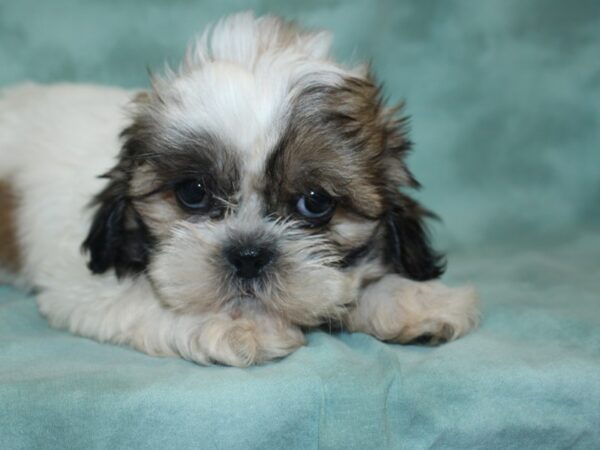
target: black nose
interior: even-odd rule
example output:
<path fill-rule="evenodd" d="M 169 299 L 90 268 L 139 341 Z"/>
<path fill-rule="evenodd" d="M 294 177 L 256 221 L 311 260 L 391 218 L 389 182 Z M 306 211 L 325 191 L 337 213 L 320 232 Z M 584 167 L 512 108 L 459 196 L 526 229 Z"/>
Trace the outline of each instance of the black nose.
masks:
<path fill-rule="evenodd" d="M 264 247 L 248 246 L 232 247 L 226 251 L 226 257 L 235 269 L 238 276 L 245 279 L 255 278 L 259 275 L 264 267 L 273 259 L 274 253 L 270 250 Z"/>

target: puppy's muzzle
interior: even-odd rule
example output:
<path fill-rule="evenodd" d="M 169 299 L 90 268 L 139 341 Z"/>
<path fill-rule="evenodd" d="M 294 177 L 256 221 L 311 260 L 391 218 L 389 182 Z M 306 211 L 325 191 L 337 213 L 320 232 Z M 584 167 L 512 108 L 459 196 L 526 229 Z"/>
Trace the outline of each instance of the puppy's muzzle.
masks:
<path fill-rule="evenodd" d="M 228 248 L 225 252 L 225 256 L 227 260 L 231 265 L 236 275 L 243 279 L 252 279 L 258 277 L 263 271 L 265 267 L 271 263 L 274 258 L 275 254 L 272 250 L 264 246 L 252 245 L 241 245 Z"/>

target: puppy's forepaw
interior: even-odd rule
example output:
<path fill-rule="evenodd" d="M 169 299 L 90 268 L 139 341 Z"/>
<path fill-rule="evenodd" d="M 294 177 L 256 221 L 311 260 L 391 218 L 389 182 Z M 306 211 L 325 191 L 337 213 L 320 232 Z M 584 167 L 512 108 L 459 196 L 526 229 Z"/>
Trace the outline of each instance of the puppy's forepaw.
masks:
<path fill-rule="evenodd" d="M 390 340 L 401 343 L 409 343 L 435 345 L 458 339 L 479 325 L 480 317 L 478 295 L 472 286 L 453 288 L 448 287 L 439 282 L 414 283 L 418 286 L 410 286 L 402 293 L 401 304 L 399 314 L 413 319 L 415 323 L 407 323 L 400 333 Z"/>
<path fill-rule="evenodd" d="M 417 282 L 394 275 L 388 275 L 365 289 L 357 307 L 350 315 L 348 326 L 353 330 L 367 332 L 381 340 L 402 343 L 438 344 L 459 338 L 478 326 L 480 318 L 478 295 L 473 287 L 450 288 L 439 282 Z"/>
<path fill-rule="evenodd" d="M 237 320 L 221 319 L 216 319 L 206 323 L 200 328 L 194 330 L 187 340 L 187 344 L 180 353 L 185 358 L 201 364 L 219 364 L 240 367 L 245 367 L 285 356 L 292 352 L 304 344 L 304 334 L 298 329 L 293 327 L 275 326 L 269 327 L 262 323 L 258 323 L 252 320 L 242 318 Z"/>

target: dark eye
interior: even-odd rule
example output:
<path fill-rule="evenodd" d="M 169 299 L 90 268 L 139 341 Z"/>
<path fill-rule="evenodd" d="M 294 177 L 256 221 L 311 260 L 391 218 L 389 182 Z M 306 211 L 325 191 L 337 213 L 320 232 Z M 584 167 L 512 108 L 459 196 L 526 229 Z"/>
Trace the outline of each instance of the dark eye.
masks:
<path fill-rule="evenodd" d="M 203 180 L 197 180 L 188 180 L 178 183 L 175 187 L 175 194 L 178 202 L 182 208 L 192 212 L 203 212 L 208 210 L 211 205 L 211 198 L 210 194 L 206 189 Z"/>
<path fill-rule="evenodd" d="M 325 194 L 314 191 L 310 191 L 309 193 L 302 196 L 297 200 L 296 207 L 297 211 L 303 216 L 311 220 L 324 221 L 328 220 L 331 216 L 335 208 L 335 202 L 331 197 Z"/>

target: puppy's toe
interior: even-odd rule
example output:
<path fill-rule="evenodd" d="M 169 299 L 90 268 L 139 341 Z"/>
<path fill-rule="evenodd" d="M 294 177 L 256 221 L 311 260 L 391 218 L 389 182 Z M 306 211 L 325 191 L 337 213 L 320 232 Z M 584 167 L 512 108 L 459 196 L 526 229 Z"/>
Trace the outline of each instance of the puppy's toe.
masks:
<path fill-rule="evenodd" d="M 434 346 L 442 344 L 452 340 L 456 333 L 453 326 L 449 324 L 445 323 L 440 326 L 438 331 L 432 332 L 426 332 L 419 335 L 405 342 L 406 344 L 413 345 L 425 345 Z"/>

